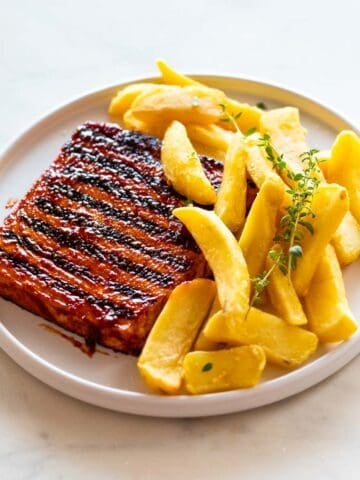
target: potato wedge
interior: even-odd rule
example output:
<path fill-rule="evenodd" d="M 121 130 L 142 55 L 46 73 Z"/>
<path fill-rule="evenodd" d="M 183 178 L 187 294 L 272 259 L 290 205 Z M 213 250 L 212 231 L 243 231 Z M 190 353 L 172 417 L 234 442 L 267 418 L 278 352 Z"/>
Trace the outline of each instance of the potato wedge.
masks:
<path fill-rule="evenodd" d="M 222 150 L 220 150 L 212 146 L 207 144 L 203 144 L 195 141 L 192 141 L 192 143 L 196 152 L 200 155 L 204 155 L 215 159 L 223 163 L 224 163 L 226 154 L 226 151 Z"/>
<path fill-rule="evenodd" d="M 315 272 L 318 263 L 327 245 L 330 241 L 344 217 L 349 207 L 349 201 L 346 189 L 336 184 L 322 184 L 317 189 L 312 202 L 311 208 L 315 216 L 310 222 L 314 230 L 313 234 L 304 229 L 304 236 L 301 243 L 302 245 L 303 255 L 298 260 L 296 269 L 292 273 L 292 279 L 295 290 L 300 297 L 306 295 L 312 278 Z"/>
<path fill-rule="evenodd" d="M 327 178 L 327 165 L 329 161 L 331 158 L 331 151 L 329 150 L 322 150 L 317 153 L 316 157 L 318 161 L 319 166 L 325 178 Z"/>
<path fill-rule="evenodd" d="M 206 338 L 204 334 L 204 328 L 202 328 L 197 338 L 193 348 L 194 351 L 210 351 L 217 350 L 221 349 L 225 345 L 213 342 Z M 221 310 L 221 305 L 219 300 L 218 295 L 216 295 L 211 308 L 209 312 L 208 317 L 205 323 L 216 313 Z"/>
<path fill-rule="evenodd" d="M 108 112 L 111 116 L 120 117 L 129 109 L 130 109 L 133 102 L 140 94 L 154 90 L 154 88 L 160 86 L 152 83 L 136 83 L 127 86 L 119 91 L 116 96 L 112 98 L 109 108 Z"/>
<path fill-rule="evenodd" d="M 177 192 L 191 200 L 203 205 L 210 205 L 215 203 L 216 199 L 216 193 L 210 182 L 207 178 L 203 170 L 200 160 L 187 136 L 186 129 L 180 122 L 174 121 L 166 131 L 161 148 L 161 160 L 166 178 Z"/>
<path fill-rule="evenodd" d="M 347 188 L 350 200 L 350 210 L 360 224 L 360 139 L 353 131 L 342 131 L 337 137 L 331 151 L 331 158 L 326 164 L 327 181 L 331 182 L 335 182 Z"/>
<path fill-rule="evenodd" d="M 166 84 L 170 85 L 185 86 L 201 85 L 201 83 L 194 80 L 187 76 L 183 75 L 179 73 L 173 69 L 162 59 L 156 60 L 156 64 L 160 72 L 162 77 L 162 81 Z"/>
<path fill-rule="evenodd" d="M 287 324 L 285 321 L 274 315 L 262 311 L 256 308 L 251 307 L 245 320 L 238 328 L 236 332 L 234 330 L 230 332 L 222 322 L 216 321 L 217 314 L 208 321 L 205 327 L 204 332 L 205 336 L 212 341 L 217 342 L 224 342 L 234 345 L 260 345 L 264 350 L 268 361 L 275 364 L 289 369 L 296 368 L 304 362 L 316 351 L 318 340 L 315 334 L 299 327 Z"/>
<path fill-rule="evenodd" d="M 292 107 L 285 107 L 266 111 L 262 115 L 259 123 L 261 132 L 269 134 L 271 138 L 271 143 L 274 149 L 281 154 L 283 154 L 289 169 L 296 173 L 303 171 L 303 166 L 300 155 L 308 149 L 306 138 L 307 131 L 302 126 L 300 122 L 299 109 Z M 290 183 L 286 173 L 284 173 L 283 181 Z"/>
<path fill-rule="evenodd" d="M 184 361 L 184 375 L 185 385 L 188 392 L 194 394 L 201 394 L 245 388 L 254 387 L 259 381 L 262 373 L 266 364 L 266 359 L 264 351 L 260 346 L 252 345 L 211 352 L 192 352 L 187 354 Z"/>
<path fill-rule="evenodd" d="M 350 264 L 357 260 L 360 256 L 360 225 L 349 210 L 345 215 L 337 230 L 332 238 L 332 243 L 335 249 L 339 261 L 342 266 L 345 266 Z"/>
<path fill-rule="evenodd" d="M 235 115 L 242 113 L 236 120 L 239 127 L 242 132 L 247 132 L 250 128 L 255 127 L 257 128 L 259 124 L 259 120 L 262 114 L 262 110 L 246 103 L 242 103 L 234 99 L 226 98 L 226 101 L 220 102 L 225 106 L 228 113 Z M 179 73 L 167 65 L 165 61 L 161 60 L 157 60 L 156 64 L 162 76 L 162 79 L 165 84 L 183 86 L 199 86 L 203 84 L 189 77 Z M 219 126 L 228 130 L 234 130 L 233 124 L 225 122 L 220 119 Z"/>
<path fill-rule="evenodd" d="M 246 152 L 243 137 L 241 133 L 236 133 L 233 138 L 226 155 L 222 181 L 215 204 L 214 211 L 231 231 L 236 232 L 242 227 L 245 219 L 246 207 L 246 196 L 247 184 L 245 160 L 246 160 Z"/>
<path fill-rule="evenodd" d="M 307 323 L 307 319 L 303 309 L 302 305 L 288 276 L 283 274 L 278 267 L 275 267 L 270 275 L 267 290 L 272 305 L 277 315 L 291 325 L 304 325 Z M 273 262 L 268 255 L 266 263 L 266 270 L 269 271 L 273 266 Z"/>
<path fill-rule="evenodd" d="M 355 320 L 350 310 L 346 297 L 342 274 L 335 252 L 332 246 L 328 245 L 318 265 L 310 286 L 308 293 L 304 299 L 306 309 L 309 321 L 309 327 L 318 337 L 321 342 L 338 342 L 348 339 L 358 328 Z"/>
<path fill-rule="evenodd" d="M 145 93 L 137 97 L 134 101 L 131 108 L 135 116 L 144 121 L 156 122 L 154 120 L 163 120 L 168 121 L 177 120 L 184 124 L 194 124 L 207 125 L 218 122 L 222 114 L 220 106 L 225 100 L 225 94 L 221 91 L 201 86 L 190 86 L 186 87 L 168 87 L 163 91 Z"/>
<path fill-rule="evenodd" d="M 255 106 L 240 102 L 231 98 L 227 98 L 224 104 L 227 113 L 234 116 L 236 123 L 241 131 L 244 133 L 248 132 L 249 129 L 256 128 L 256 130 L 259 126 L 260 119 L 263 113 L 263 111 Z M 226 115 L 223 115 L 218 124 L 223 128 L 233 131 L 235 130 L 233 123 L 226 120 Z M 240 116 L 236 116 L 240 114 Z"/>
<path fill-rule="evenodd" d="M 178 393 L 182 380 L 182 367 L 185 356 L 189 351 L 204 320 L 210 308 L 216 292 L 214 281 L 203 279 L 196 279 L 190 282 L 185 282 L 174 289 L 153 327 L 149 335 L 138 361 L 138 367 L 141 374 L 149 386 L 156 390 L 161 390 L 170 394 Z"/>
<path fill-rule="evenodd" d="M 274 169 L 272 164 L 266 157 L 265 153 L 263 149 L 259 147 L 260 138 L 258 134 L 255 134 L 245 138 L 246 150 L 247 154 L 246 161 L 246 166 L 248 174 L 255 184 L 260 189 L 265 180 L 269 178 L 276 178 L 280 179 L 280 177 Z"/>
<path fill-rule="evenodd" d="M 359 238 L 360 225 L 351 216 L 349 211 L 344 217 L 332 239 L 340 261 L 342 265 L 346 265 L 356 260 L 360 255 L 360 236 Z M 256 134 L 249 137 L 247 140 L 248 146 L 247 171 L 253 180 L 259 188 L 268 176 L 279 176 L 273 169 L 272 165 L 266 158 L 263 149 L 259 149 L 257 146 L 260 137 Z M 300 138 L 297 143 L 297 151 L 300 155 L 302 148 L 307 149 L 307 146 L 298 121 L 294 122 L 298 127 Z M 300 158 L 295 156 L 292 165 L 295 163 L 298 172 L 302 167 Z M 324 151 L 318 153 L 317 157 L 320 161 L 325 160 L 328 152 Z M 284 204 L 282 210 L 289 205 L 290 198 L 287 192 L 284 197 Z M 325 180 L 319 169 L 318 175 L 321 181 Z M 325 162 L 319 164 L 323 170 Z M 273 115 L 277 110 L 266 113 Z M 295 112 L 295 120 L 298 119 L 298 113 Z M 290 183 L 288 178 L 285 176 L 286 183 Z M 294 150 L 289 156 L 294 154 Z"/>
<path fill-rule="evenodd" d="M 285 191 L 285 185 L 279 178 L 273 177 L 269 177 L 262 185 L 256 198 L 252 205 L 239 240 L 239 244 L 248 266 L 250 278 L 253 278 L 264 270 L 267 256 L 277 230 L 277 217 L 279 208 L 282 203 Z"/>
<path fill-rule="evenodd" d="M 128 129 L 133 130 L 139 131 L 146 134 L 155 136 L 159 138 L 163 138 L 165 132 L 169 124 L 168 123 L 160 122 L 153 123 L 147 122 L 142 121 L 135 117 L 131 109 L 128 109 L 125 113 L 123 117 L 123 121 L 124 127 Z"/>
<path fill-rule="evenodd" d="M 241 250 L 236 239 L 215 213 L 195 207 L 182 207 L 174 210 L 173 214 L 185 225 L 192 235 L 205 256 L 214 275 L 216 281 L 220 303 L 223 311 L 224 319 L 230 330 L 235 329 L 244 319 L 247 313 L 249 307 L 250 281 L 247 267 Z"/>
<path fill-rule="evenodd" d="M 186 126 L 188 135 L 192 142 L 195 142 L 209 146 L 217 150 L 220 150 L 226 152 L 229 147 L 233 137 L 233 133 L 218 126 L 214 124 L 206 126 L 190 124 Z"/>

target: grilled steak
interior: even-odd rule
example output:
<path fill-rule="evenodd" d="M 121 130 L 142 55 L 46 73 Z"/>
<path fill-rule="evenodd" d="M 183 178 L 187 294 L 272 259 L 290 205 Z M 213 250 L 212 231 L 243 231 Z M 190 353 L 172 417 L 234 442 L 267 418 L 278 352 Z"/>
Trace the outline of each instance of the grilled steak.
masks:
<path fill-rule="evenodd" d="M 161 142 L 156 138 L 125 130 L 110 124 L 86 123 L 78 128 L 52 165 L 40 178 L 13 212 L 6 219 L 0 233 L 0 295 L 30 311 L 84 337 L 89 345 L 101 344 L 118 351 L 135 354 L 139 353 L 156 318 L 173 288 L 182 282 L 203 275 L 206 267 L 204 258 L 182 224 L 172 216 L 172 210 L 183 204 L 185 199 L 177 194 L 167 185 L 160 163 Z M 203 167 L 214 186 L 218 187 L 221 178 L 222 168 L 220 162 L 202 156 Z"/>

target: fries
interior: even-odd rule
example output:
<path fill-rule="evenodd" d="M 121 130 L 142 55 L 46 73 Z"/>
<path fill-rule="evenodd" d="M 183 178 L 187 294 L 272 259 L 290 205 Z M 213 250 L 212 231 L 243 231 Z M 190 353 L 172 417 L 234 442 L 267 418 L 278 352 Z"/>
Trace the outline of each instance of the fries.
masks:
<path fill-rule="evenodd" d="M 289 169 L 295 173 L 301 172 L 303 167 L 300 155 L 308 149 L 306 142 L 306 131 L 300 123 L 299 112 L 297 108 L 289 107 L 285 107 L 264 112 L 260 120 L 260 130 L 270 135 L 274 149 L 284 155 L 285 160 Z M 285 182 L 289 181 L 286 172 L 283 178 Z"/>
<path fill-rule="evenodd" d="M 237 326 L 243 321 L 247 313 L 249 306 L 250 280 L 247 267 L 241 250 L 235 238 L 215 213 L 211 212 L 195 207 L 185 207 L 174 209 L 174 215 L 182 221 L 188 229 L 201 249 L 215 277 L 224 321 L 230 330 L 236 330 Z"/>
<path fill-rule="evenodd" d="M 169 182 L 177 192 L 183 195 L 187 198 L 203 205 L 210 205 L 215 203 L 216 199 L 216 193 L 210 182 L 203 171 L 201 163 L 196 153 L 187 136 L 186 129 L 181 123 L 174 121 L 166 131 L 161 151 L 161 160 L 165 174 Z"/>
<path fill-rule="evenodd" d="M 320 185 L 314 197 L 311 208 L 314 216 L 312 222 L 313 234 L 308 231 L 304 231 L 304 238 L 302 241 L 302 247 L 303 253 L 292 276 L 293 283 L 296 291 L 299 296 L 304 296 L 308 291 L 310 283 L 322 254 L 336 231 L 348 209 L 349 204 L 347 192 L 344 188 L 336 184 L 325 184 Z"/>
<path fill-rule="evenodd" d="M 270 256 L 268 256 L 266 266 L 268 271 L 273 270 L 269 277 L 269 283 L 267 287 L 267 291 L 269 295 L 272 304 L 279 317 L 283 319 L 291 325 L 305 325 L 307 321 L 302 305 L 289 278 L 281 272 L 278 266 L 274 267 L 274 263 Z"/>
<path fill-rule="evenodd" d="M 221 91 L 201 86 L 189 86 L 185 87 L 170 87 L 164 88 L 154 91 L 145 92 L 136 98 L 132 104 L 131 109 L 136 117 L 146 122 L 153 122 L 161 120 L 165 120 L 169 121 L 177 120 L 184 124 L 194 124 L 207 125 L 215 123 L 220 120 L 222 113 L 220 105 L 225 101 L 225 95 Z"/>
<path fill-rule="evenodd" d="M 214 352 L 192 352 L 187 354 L 184 361 L 184 376 L 186 389 L 193 394 L 201 394 L 243 388 L 253 387 L 259 382 L 261 374 L 266 364 L 266 359 L 264 351 L 261 347 L 253 345 L 222 350 Z"/>
<path fill-rule="evenodd" d="M 111 116 L 120 117 L 128 110 L 130 109 L 133 102 L 139 95 L 145 92 L 153 91 L 159 86 L 151 83 L 135 83 L 137 84 L 132 84 L 122 89 L 118 93 L 112 100 L 109 107 L 109 113 Z"/>
<path fill-rule="evenodd" d="M 285 321 L 274 315 L 262 311 L 251 306 L 245 321 L 235 330 L 230 331 L 225 325 L 220 322 L 217 314 L 210 319 L 205 326 L 204 333 L 205 337 L 214 342 L 223 342 L 232 345 L 259 345 L 264 349 L 268 362 L 290 369 L 295 368 L 306 361 L 317 348 L 318 341 L 316 335 L 301 328 L 296 326 L 288 325 Z"/>
<path fill-rule="evenodd" d="M 203 126 L 199 125 L 189 124 L 187 127 L 187 132 L 191 140 L 200 144 L 225 152 L 227 151 L 232 141 L 233 137 L 233 133 L 223 129 L 215 124 L 207 126 Z"/>
<path fill-rule="evenodd" d="M 298 108 L 288 107 L 265 111 L 229 97 L 223 92 L 175 71 L 161 59 L 157 63 L 161 76 L 160 83 L 130 84 L 116 94 L 109 107 L 109 115 L 129 128 L 162 138 L 161 161 L 166 179 L 176 192 L 196 205 L 174 209 L 173 214 L 188 230 L 203 253 L 214 280 L 200 279 L 187 282 L 175 288 L 153 327 L 138 362 L 139 371 L 150 388 L 170 394 L 188 393 L 202 394 L 256 386 L 268 362 L 286 369 L 297 368 L 310 359 L 320 343 L 341 342 L 351 337 L 358 327 L 347 301 L 340 265 L 347 265 L 360 258 L 360 138 L 353 132 L 340 132 L 331 150 L 316 151 L 308 148 Z M 216 193 L 212 173 L 205 175 L 198 154 L 204 154 L 224 162 L 222 182 Z"/>
<path fill-rule="evenodd" d="M 251 278 L 253 278 L 261 272 L 265 266 L 265 261 L 276 233 L 278 211 L 283 199 L 285 191 L 284 185 L 280 179 L 275 177 L 269 179 L 264 182 L 249 212 L 244 228 L 240 237 L 239 244 L 246 260 L 249 272 Z"/>
<path fill-rule="evenodd" d="M 338 342 L 348 339 L 357 329 L 356 323 L 347 302 L 341 271 L 336 255 L 332 246 L 328 245 L 321 259 L 311 283 L 308 293 L 305 298 L 305 304 L 308 315 L 310 328 L 319 338 L 323 342 Z"/>
<path fill-rule="evenodd" d="M 155 390 L 162 390 L 170 394 L 174 394 L 178 392 L 181 386 L 182 376 L 182 366 L 185 355 L 189 350 L 210 307 L 215 294 L 215 287 L 214 282 L 204 279 L 197 279 L 190 282 L 183 283 L 174 290 L 152 329 L 138 361 L 139 370 L 148 385 Z"/>
<path fill-rule="evenodd" d="M 214 211 L 231 231 L 236 232 L 241 228 L 244 222 L 246 210 L 246 191 L 247 187 L 245 161 L 245 148 L 242 135 L 240 133 L 236 133 L 233 138 L 226 154 L 225 163 L 222 182 L 218 194 L 217 200 L 215 204 Z"/>
<path fill-rule="evenodd" d="M 347 188 L 350 200 L 350 209 L 357 221 L 360 222 L 360 138 L 354 132 L 348 131 L 343 131 L 337 137 L 331 151 L 331 158 L 326 164 L 326 171 L 328 182 L 335 182 Z"/>

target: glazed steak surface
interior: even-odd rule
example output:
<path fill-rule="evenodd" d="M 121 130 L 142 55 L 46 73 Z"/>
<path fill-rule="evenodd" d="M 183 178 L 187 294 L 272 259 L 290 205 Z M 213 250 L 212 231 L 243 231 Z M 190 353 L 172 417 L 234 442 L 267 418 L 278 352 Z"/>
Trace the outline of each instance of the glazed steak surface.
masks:
<path fill-rule="evenodd" d="M 204 274 L 206 266 L 205 261 L 195 244 L 181 223 L 172 216 L 172 210 L 185 202 L 166 182 L 160 162 L 161 142 L 156 138 L 125 130 L 115 125 L 89 122 L 79 127 L 62 149 L 58 157 L 6 219 L 0 233 L 0 295 L 34 313 L 84 337 L 89 345 L 101 344 L 126 353 L 138 354 L 156 318 L 173 288 L 182 282 Z M 222 170 L 220 162 L 202 156 L 205 171 L 216 188 L 219 184 Z"/>

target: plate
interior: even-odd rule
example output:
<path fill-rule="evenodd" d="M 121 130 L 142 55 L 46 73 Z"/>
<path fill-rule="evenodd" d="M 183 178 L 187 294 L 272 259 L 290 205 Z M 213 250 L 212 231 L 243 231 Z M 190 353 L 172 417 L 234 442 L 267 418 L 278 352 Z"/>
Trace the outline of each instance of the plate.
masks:
<path fill-rule="evenodd" d="M 318 356 L 298 370 L 288 373 L 274 370 L 268 371 L 261 384 L 252 389 L 196 396 L 181 396 L 173 397 L 161 396 L 148 391 L 139 377 L 136 367 L 136 360 L 132 357 L 100 349 L 91 359 L 69 342 L 49 330 L 47 322 L 1 299 L 0 304 L 0 345 L 13 360 L 38 379 L 68 395 L 92 404 L 121 412 L 162 417 L 191 417 L 215 415 L 245 410 L 268 404 L 290 396 L 316 384 L 341 368 L 360 352 L 360 332 L 346 342 L 321 351 Z M 94 92 L 70 102 L 45 117 L 20 136 L 3 154 L 0 166 L 0 221 L 10 212 L 4 208 L 9 198 L 21 198 L 35 180 L 57 155 L 62 145 L 70 136 L 75 127 L 86 120 L 108 121 L 107 108 L 110 99 L 118 89 L 132 82 L 122 84 Z M 292 105 L 300 107 L 303 123 L 309 130 L 309 143 L 313 148 L 329 148 L 337 132 L 342 129 L 356 129 L 350 122 L 335 112 L 313 100 L 284 88 L 257 81 L 224 76 L 194 75 L 195 78 L 207 84 L 226 91 L 229 95 L 251 102 L 264 101 L 269 107 Z M 345 281 L 349 301 L 356 318 L 360 319 L 360 287 L 357 280 L 360 274 L 360 261 L 345 270 Z M 153 77 L 135 80 L 142 82 L 157 81 Z M 66 333 L 67 338 L 82 340 Z"/>

